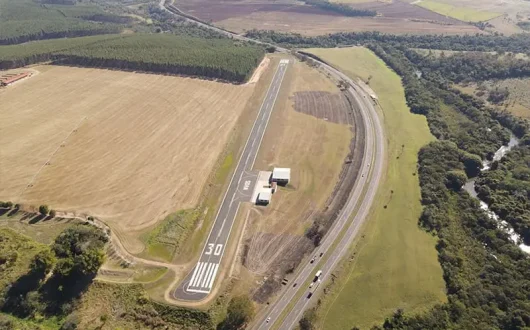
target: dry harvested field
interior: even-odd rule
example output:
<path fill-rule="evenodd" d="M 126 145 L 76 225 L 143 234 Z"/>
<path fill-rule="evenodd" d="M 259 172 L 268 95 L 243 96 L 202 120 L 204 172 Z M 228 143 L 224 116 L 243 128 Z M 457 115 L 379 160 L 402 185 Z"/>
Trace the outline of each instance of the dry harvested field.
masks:
<path fill-rule="evenodd" d="M 32 205 L 48 204 L 52 209 L 90 214 L 105 220 L 117 233 L 131 253 L 139 253 L 144 247 L 137 238 L 140 232 L 160 220 L 169 213 L 181 209 L 193 208 L 198 202 L 203 187 L 231 133 L 236 121 L 253 95 L 254 83 L 239 86 L 189 78 L 113 71 L 52 66 L 33 67 L 41 73 L 23 82 L 1 90 L 0 133 L 0 199 Z"/>
<path fill-rule="evenodd" d="M 412 4 L 399 0 L 393 0 L 395 1 L 383 2 L 376 1 L 349 5 L 354 8 L 375 10 L 384 17 L 391 18 L 411 19 L 428 21 L 442 23 L 440 24 L 462 25 L 462 22 L 453 18 L 445 16 Z"/>
<path fill-rule="evenodd" d="M 530 2 L 522 0 L 479 0 L 435 0 L 436 3 L 442 4 L 441 9 L 445 9 L 444 5 L 452 6 L 456 8 L 454 11 L 457 17 L 458 15 L 462 16 L 465 15 L 473 17 L 473 12 L 476 12 L 475 16 L 479 18 L 488 18 L 488 16 L 481 13 L 495 13 L 504 14 L 501 16 L 487 21 L 495 27 L 490 30 L 501 32 L 506 34 L 519 33 L 523 31 L 515 24 L 520 21 L 526 19 L 530 16 Z M 405 0 L 412 3 L 418 3 L 418 0 Z"/>
<path fill-rule="evenodd" d="M 366 8 L 372 8 L 380 12 L 383 16 L 374 18 L 348 17 L 286 0 L 275 2 L 255 0 L 238 1 L 234 0 L 220 2 L 213 0 L 199 0 L 191 1 L 177 0 L 175 5 L 182 10 L 203 20 L 212 22 L 229 30 L 240 33 L 253 29 L 271 30 L 300 33 L 306 35 L 317 35 L 345 31 L 378 31 L 392 33 L 414 33 L 418 34 L 437 33 L 454 34 L 477 33 L 481 31 L 475 27 L 399 0 L 391 2 L 380 2 L 358 3 L 352 4 L 353 7 Z"/>
<path fill-rule="evenodd" d="M 300 62 L 296 62 L 291 67 L 285 79 L 283 88 L 266 133 L 254 169 L 268 170 L 275 166 L 292 167 L 291 183 L 274 194 L 271 204 L 266 207 L 253 207 L 248 214 L 247 224 L 243 240 L 244 246 L 244 266 L 259 279 L 263 279 L 262 275 L 277 275 L 296 265 L 308 250 L 313 249 L 313 243 L 303 235 L 305 231 L 317 217 L 321 215 L 339 179 L 345 160 L 349 156 L 352 137 L 352 119 L 344 114 L 351 111 L 348 103 L 342 96 L 339 89 L 322 73 Z M 256 290 L 254 297 L 257 301 L 263 301 L 274 290 L 270 287 L 278 284 L 267 283 Z"/>

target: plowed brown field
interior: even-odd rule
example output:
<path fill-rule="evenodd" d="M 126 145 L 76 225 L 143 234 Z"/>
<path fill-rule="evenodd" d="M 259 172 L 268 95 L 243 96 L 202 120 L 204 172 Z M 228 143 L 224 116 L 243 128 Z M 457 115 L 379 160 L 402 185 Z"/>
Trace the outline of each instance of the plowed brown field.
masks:
<path fill-rule="evenodd" d="M 228 0 L 220 2 L 216 0 L 176 0 L 175 5 L 181 10 L 202 20 L 210 22 L 232 31 L 240 33 L 253 29 L 271 30 L 300 33 L 306 35 L 319 35 L 328 33 L 362 31 L 378 31 L 390 33 L 411 33 L 415 34 L 438 33 L 451 34 L 482 33 L 476 27 L 411 4 L 398 0 L 387 2 L 371 1 L 367 3 L 356 3 L 351 5 L 357 8 L 375 9 L 382 17 L 346 17 L 334 12 L 324 10 L 289 0 L 280 0 L 273 3 L 265 0 Z"/>
<path fill-rule="evenodd" d="M 1 106 L 0 113 L 0 199 L 32 205 L 48 204 L 54 209 L 92 214 L 107 222 L 119 235 L 130 252 L 139 253 L 143 247 L 136 238 L 138 232 L 162 219 L 165 215 L 176 210 L 194 207 L 197 203 L 202 189 L 239 116 L 253 93 L 254 84 L 238 86 L 196 79 L 103 70 L 48 66 L 36 67 L 41 73 L 24 82 L 0 91 Z"/>

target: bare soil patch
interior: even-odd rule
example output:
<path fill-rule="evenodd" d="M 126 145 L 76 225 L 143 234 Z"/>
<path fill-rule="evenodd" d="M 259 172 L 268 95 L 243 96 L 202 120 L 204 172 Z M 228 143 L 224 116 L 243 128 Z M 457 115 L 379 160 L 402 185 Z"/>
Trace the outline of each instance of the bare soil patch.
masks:
<path fill-rule="evenodd" d="M 315 92 L 296 92 L 293 97 L 294 101 L 294 109 L 299 112 L 308 114 L 317 118 L 339 124 L 351 124 L 351 119 L 349 114 L 350 106 L 347 100 L 343 94 L 334 94 L 327 92 L 317 91 Z"/>
<path fill-rule="evenodd" d="M 439 14 L 418 6 L 398 0 L 396 0 L 389 2 L 373 2 L 353 4 L 349 6 L 359 9 L 368 9 L 377 11 L 380 14 L 385 17 L 392 18 L 416 19 L 454 25 L 461 25 L 464 23 L 456 19 Z"/>
<path fill-rule="evenodd" d="M 45 66 L 34 68 L 42 72 L 25 82 L 0 91 L 2 102 L 0 113 L 0 143 L 2 147 L 0 161 L 0 200 L 11 200 L 31 205 L 49 204 L 53 209 L 91 214 L 107 222 L 116 232 L 130 252 L 139 253 L 144 247 L 136 237 L 144 229 L 163 219 L 169 213 L 179 209 L 193 208 L 197 203 L 204 185 L 238 118 L 251 96 L 255 85 L 238 86 L 195 79 L 92 69 Z"/>
<path fill-rule="evenodd" d="M 387 2 L 372 1 L 367 3 L 361 3 L 349 4 L 353 7 L 373 9 L 381 13 L 383 17 L 366 18 L 360 17 L 346 17 L 340 14 L 287 0 L 272 3 L 260 0 L 227 1 L 203 0 L 187 1 L 179 0 L 174 4 L 181 10 L 202 20 L 214 23 L 231 31 L 242 33 L 248 30 L 255 29 L 271 30 L 300 33 L 306 35 L 317 35 L 347 31 L 378 31 L 390 33 L 410 33 L 419 34 L 436 33 L 453 34 L 480 33 L 480 29 L 451 18 L 446 17 L 417 6 L 398 0 Z"/>
<path fill-rule="evenodd" d="M 216 0 L 208 0 L 190 1 L 178 0 L 174 3 L 179 9 L 198 18 L 205 21 L 218 22 L 229 18 L 245 16 L 255 13 L 262 12 L 295 13 L 301 13 L 319 15 L 336 16 L 340 16 L 340 14 L 327 11 L 311 6 L 293 2 L 285 3 L 275 3 L 260 1 L 224 1 L 220 2 Z"/>
<path fill-rule="evenodd" d="M 291 32 L 311 36 L 321 35 L 330 33 L 345 32 L 377 31 L 386 33 L 401 34 L 468 34 L 483 33 L 479 29 L 474 26 L 465 24 L 456 25 L 448 25 L 426 21 L 422 19 L 407 19 L 391 17 L 376 17 L 372 18 L 332 16 L 296 13 L 274 12 L 257 12 L 245 16 L 233 17 L 220 21 L 216 22 L 216 24 L 228 30 L 240 33 L 253 29 L 272 30 L 283 32 Z"/>

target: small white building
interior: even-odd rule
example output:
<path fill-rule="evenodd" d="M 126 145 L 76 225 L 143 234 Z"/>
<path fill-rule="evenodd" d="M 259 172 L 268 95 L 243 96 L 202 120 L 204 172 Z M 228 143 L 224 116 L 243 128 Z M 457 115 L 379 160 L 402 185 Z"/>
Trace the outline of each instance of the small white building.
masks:
<path fill-rule="evenodd" d="M 267 205 L 270 203 L 272 196 L 272 190 L 269 188 L 265 188 L 260 191 L 257 197 L 256 204 L 261 205 Z"/>
<path fill-rule="evenodd" d="M 290 179 L 291 168 L 274 168 L 273 171 L 271 178 L 271 182 L 275 182 L 279 185 L 283 185 L 283 186 L 287 185 Z"/>

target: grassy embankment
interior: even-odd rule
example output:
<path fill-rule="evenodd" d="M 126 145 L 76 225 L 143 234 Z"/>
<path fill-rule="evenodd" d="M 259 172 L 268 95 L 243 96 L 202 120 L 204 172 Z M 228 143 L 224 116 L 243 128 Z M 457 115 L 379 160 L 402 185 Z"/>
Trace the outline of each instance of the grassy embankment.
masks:
<path fill-rule="evenodd" d="M 471 22 L 476 22 L 487 21 L 502 15 L 501 13 L 497 13 L 484 11 L 480 11 L 472 8 L 466 7 L 455 6 L 430 0 L 425 0 L 417 3 L 417 5 L 437 13 L 457 19 L 462 21 Z"/>
<path fill-rule="evenodd" d="M 419 182 L 416 173 L 418 151 L 424 145 L 435 138 L 430 134 L 425 117 L 411 114 L 405 102 L 404 93 L 399 76 L 389 69 L 375 54 L 364 48 L 347 48 L 343 49 L 314 49 L 310 51 L 328 61 L 353 78 L 358 77 L 366 81 L 371 77 L 370 86 L 378 95 L 383 112 L 385 129 L 388 142 L 388 166 L 367 225 L 364 232 L 365 238 L 361 239 L 350 251 L 353 258 L 349 258 L 341 266 L 331 290 L 322 300 L 322 304 L 318 311 L 320 325 L 324 329 L 339 329 L 350 328 L 355 325 L 364 328 L 381 322 L 398 308 L 403 308 L 409 312 L 419 312 L 446 300 L 442 275 L 435 248 L 436 240 L 418 227 L 418 221 L 421 211 Z"/>

